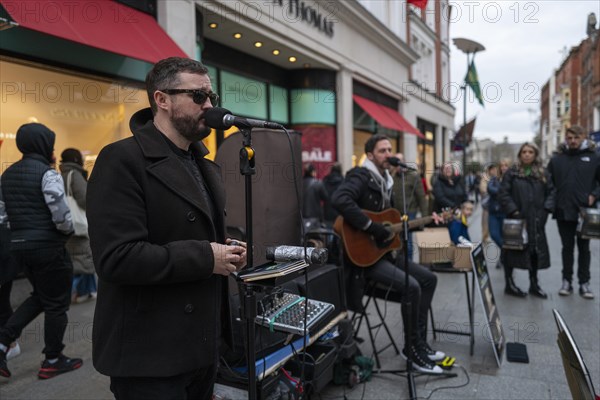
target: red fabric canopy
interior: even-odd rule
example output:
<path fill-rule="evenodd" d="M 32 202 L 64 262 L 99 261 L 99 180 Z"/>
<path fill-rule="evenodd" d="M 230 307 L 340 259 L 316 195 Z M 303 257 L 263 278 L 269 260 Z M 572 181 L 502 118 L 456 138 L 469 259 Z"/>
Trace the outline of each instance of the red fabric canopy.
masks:
<path fill-rule="evenodd" d="M 418 129 L 413 126 L 395 110 L 357 95 L 353 95 L 353 100 L 368 114 L 380 125 L 386 128 L 407 133 L 416 135 L 419 137 L 424 138 L 424 136 Z"/>
<path fill-rule="evenodd" d="M 165 58 L 172 56 L 188 57 L 174 41 L 168 36 L 151 16 L 116 2 L 107 0 L 55 0 L 51 1 L 29 0 L 20 1 L 10 0 L 0 0 L 2 5 L 13 19 L 22 27 L 125 56 L 153 63 Z"/>

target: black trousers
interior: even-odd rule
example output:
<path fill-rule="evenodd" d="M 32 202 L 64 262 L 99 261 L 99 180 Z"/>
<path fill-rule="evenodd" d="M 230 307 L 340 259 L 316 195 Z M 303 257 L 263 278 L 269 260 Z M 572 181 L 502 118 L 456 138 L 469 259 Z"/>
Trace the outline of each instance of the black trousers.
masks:
<path fill-rule="evenodd" d="M 212 397 L 217 368 L 216 363 L 211 366 L 195 371 L 171 377 L 111 377 L 111 381 L 110 388 L 114 395 L 116 400 L 210 400 Z"/>
<path fill-rule="evenodd" d="M 0 327 L 4 326 L 12 314 L 13 314 L 13 310 L 11 305 L 10 298 L 13 281 L 9 281 L 0 285 Z"/>
<path fill-rule="evenodd" d="M 6 323 L 0 330 L 0 343 L 7 346 L 19 337 L 25 327 L 41 313 L 45 312 L 44 329 L 44 338 L 45 346 L 43 351 L 47 358 L 55 358 L 59 356 L 64 348 L 63 339 L 68 320 L 67 313 L 70 304 L 72 277 L 72 265 L 68 254 L 64 246 L 31 250 L 11 251 L 14 259 L 22 269 L 33 287 L 31 295 L 15 310 Z"/>
<path fill-rule="evenodd" d="M 371 267 L 365 269 L 365 279 L 379 283 L 381 287 L 390 289 L 388 300 L 397 302 L 402 301 L 406 297 L 410 305 L 409 310 L 402 306 L 402 313 L 406 340 L 408 336 L 407 328 L 409 321 L 408 317 L 410 312 L 410 321 L 412 329 L 411 342 L 414 343 L 419 340 L 426 340 L 427 330 L 427 318 L 437 283 L 437 276 L 422 265 L 409 261 L 408 267 L 409 281 L 408 290 L 406 290 L 405 283 L 406 269 L 404 265 L 404 255 L 400 253 L 395 264 L 384 257 Z"/>
<path fill-rule="evenodd" d="M 591 259 L 590 248 L 590 240 L 583 239 L 577 236 L 576 230 L 577 222 L 565 221 L 561 221 L 557 220 L 557 224 L 562 244 L 562 261 L 563 265 L 562 274 L 563 278 L 570 282 L 572 281 L 574 261 L 574 256 L 575 242 L 577 243 L 578 253 L 578 268 L 577 273 L 579 284 L 583 284 L 589 282 L 590 278 L 590 263 Z"/>

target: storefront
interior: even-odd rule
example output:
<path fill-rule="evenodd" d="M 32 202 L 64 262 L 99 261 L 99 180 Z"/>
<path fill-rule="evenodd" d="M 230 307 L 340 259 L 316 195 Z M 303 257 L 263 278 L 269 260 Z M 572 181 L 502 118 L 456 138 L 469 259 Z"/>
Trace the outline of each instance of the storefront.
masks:
<path fill-rule="evenodd" d="M 100 149 L 110 143 L 130 135 L 129 118 L 136 111 L 149 105 L 143 81 L 153 62 L 171 55 L 186 55 L 158 25 L 151 15 L 114 2 L 22 2 L 2 0 L 0 4 L 0 17 L 5 22 L 0 33 L 0 70 L 2 75 L 0 109 L 0 160 L 3 170 L 22 157 L 15 144 L 16 132 L 19 126 L 28 122 L 43 123 L 56 133 L 55 153 L 58 157 L 65 148 L 78 148 L 85 156 L 87 168 L 91 168 Z"/>

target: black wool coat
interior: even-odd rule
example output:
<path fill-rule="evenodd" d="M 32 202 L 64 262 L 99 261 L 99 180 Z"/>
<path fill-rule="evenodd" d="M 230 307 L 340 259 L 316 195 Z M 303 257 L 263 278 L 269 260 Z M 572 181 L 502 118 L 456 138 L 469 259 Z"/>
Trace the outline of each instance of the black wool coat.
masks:
<path fill-rule="evenodd" d="M 503 212 L 509 217 L 514 211 L 519 211 L 520 217 L 526 220 L 528 239 L 528 254 L 537 256 L 537 269 L 550 268 L 550 255 L 545 230 L 549 212 L 553 205 L 552 186 L 546 175 L 546 182 L 531 176 L 525 176 L 514 166 L 504 174 L 497 197 Z M 502 250 L 507 254 L 513 250 Z M 523 266 L 513 265 L 518 269 Z"/>
<path fill-rule="evenodd" d="M 460 207 L 461 204 L 468 199 L 467 193 L 466 193 L 462 179 L 457 176 L 451 178 L 453 183 L 452 185 L 449 180 L 444 177 L 439 176 L 433 186 L 433 191 L 435 199 L 435 209 L 438 211 L 447 208 L 451 208 Z"/>
<path fill-rule="evenodd" d="M 219 167 L 203 157 L 208 152 L 200 142 L 191 145 L 213 200 L 216 216 L 214 220 L 196 182 L 153 123 L 150 108 L 136 113 L 129 123 L 134 136 L 106 146 L 99 155 L 89 181 L 87 196 L 87 212 L 91 245 L 99 283 L 93 331 L 93 360 L 95 368 L 102 374 L 120 377 L 167 377 L 191 371 L 214 364 L 218 358 L 217 347 L 221 333 L 229 332 L 226 277 L 213 274 L 213 255 L 210 242 L 225 243 L 224 215 L 225 199 Z"/>

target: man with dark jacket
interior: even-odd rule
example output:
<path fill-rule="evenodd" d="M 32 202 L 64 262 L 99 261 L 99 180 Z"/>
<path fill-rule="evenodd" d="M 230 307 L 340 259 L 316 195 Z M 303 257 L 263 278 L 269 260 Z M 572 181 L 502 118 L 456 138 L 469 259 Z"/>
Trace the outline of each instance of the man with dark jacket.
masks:
<path fill-rule="evenodd" d="M 62 352 L 65 346 L 62 341 L 68 321 L 67 313 L 71 296 L 72 265 L 64 244 L 73 231 L 70 212 L 64 197 L 64 185 L 60 174 L 50 166 L 54 163 L 54 153 L 55 134 L 43 124 L 31 123 L 20 126 L 16 135 L 16 144 L 23 157 L 20 161 L 9 167 L 2 176 L 2 192 L 10 226 L 11 253 L 15 261 L 25 273 L 33 288 L 31 296 L 19 306 L 0 330 L 0 376 L 11 377 L 6 361 L 7 347 L 20 336 L 23 329 L 40 314 L 44 311 L 44 350 L 45 358 L 38 373 L 39 379 L 46 379 L 79 368 L 83 360 L 66 357 Z"/>
<path fill-rule="evenodd" d="M 426 341 L 427 327 L 427 317 L 437 282 L 436 276 L 424 267 L 409 261 L 408 269 L 405 267 L 403 257 L 399 256 L 396 260 L 389 253 L 372 266 L 365 268 L 359 268 L 351 264 L 350 259 L 344 260 L 351 280 L 360 280 L 363 273 L 366 280 L 380 283 L 392 292 L 402 297 L 407 296 L 410 310 L 403 307 L 402 312 L 405 330 L 405 344 L 410 341 L 411 345 L 404 348 L 402 352 L 404 357 L 410 358 L 415 368 L 421 371 L 431 373 L 442 373 L 440 367 L 434 364 L 445 357 L 444 353 L 431 349 Z M 332 202 L 347 223 L 357 230 L 362 230 L 371 235 L 374 241 L 373 246 L 385 246 L 393 236 L 390 230 L 384 225 L 373 221 L 362 210 L 378 212 L 393 207 L 392 192 L 393 180 L 388 171 L 390 165 L 387 159 L 392 155 L 392 144 L 385 135 L 376 134 L 365 143 L 365 152 L 367 157 L 362 166 L 354 168 L 348 172 L 344 181 L 333 195 Z M 354 304 L 354 309 L 359 308 L 361 299 L 348 299 L 349 304 Z M 405 287 L 405 271 L 410 275 L 408 292 Z M 405 327 L 412 326 L 410 334 Z"/>
<path fill-rule="evenodd" d="M 246 263 L 245 243 L 234 245 L 225 236 L 225 195 L 218 165 L 203 157 L 209 152 L 200 140 L 211 133 L 204 120 L 205 113 L 219 99 L 213 91 L 207 69 L 198 61 L 174 57 L 159 61 L 147 75 L 146 86 L 151 108 L 141 110 L 132 116 L 130 123 L 133 136 L 109 145 L 100 152 L 88 184 L 87 201 L 90 240 L 99 282 L 93 334 L 93 360 L 96 370 L 111 377 L 111 390 L 117 399 L 211 399 L 217 366 L 219 338 L 230 333 L 227 297 L 227 277 Z"/>
<path fill-rule="evenodd" d="M 330 173 L 324 177 L 323 184 L 327 192 L 328 198 L 324 205 L 324 218 L 325 222 L 331 226 L 339 214 L 335 209 L 331 203 L 331 198 L 333 194 L 342 183 L 344 179 L 342 172 L 342 168 L 341 163 L 337 162 L 332 164 L 330 168 Z"/>
<path fill-rule="evenodd" d="M 590 240 L 578 237 L 576 231 L 580 207 L 593 207 L 594 203 L 600 198 L 600 157 L 595 151 L 594 143 L 588 140 L 582 128 L 578 126 L 571 126 L 566 133 L 566 142 L 552 158 L 548 166 L 548 170 L 555 188 L 555 208 L 552 215 L 556 220 L 562 243 L 562 260 L 563 266 L 562 275 L 563 281 L 559 294 L 565 296 L 572 294 L 572 282 L 575 242 L 577 242 L 578 254 L 578 271 L 579 291 L 581 296 L 587 299 L 593 299 L 594 295 L 590 288 Z"/>
<path fill-rule="evenodd" d="M 318 227 L 324 220 L 323 206 L 322 204 L 328 201 L 328 195 L 321 181 L 317 178 L 315 166 L 311 164 L 307 164 L 304 170 L 303 185 L 303 208 L 302 212 L 304 220 L 305 226 L 307 229 Z"/>
<path fill-rule="evenodd" d="M 421 211 L 421 216 L 424 217 L 428 215 L 428 205 L 420 175 L 415 171 L 406 169 L 402 172 L 400 167 L 393 167 L 393 172 L 392 174 L 394 182 L 393 189 L 393 195 L 394 207 L 402 214 L 404 214 L 404 206 L 403 197 L 406 197 L 406 211 L 410 221 L 417 217 L 417 212 Z M 413 252 L 413 246 L 412 233 L 410 232 L 408 246 L 409 256 L 412 260 Z M 404 154 L 398 153 L 394 156 L 404 163 Z M 404 191 L 403 186 L 402 174 L 404 174 Z"/>

